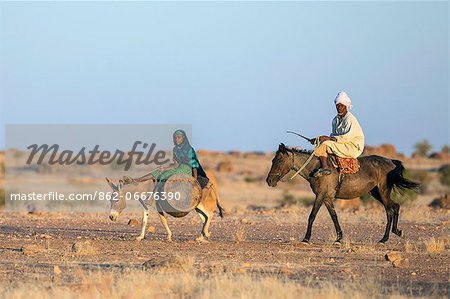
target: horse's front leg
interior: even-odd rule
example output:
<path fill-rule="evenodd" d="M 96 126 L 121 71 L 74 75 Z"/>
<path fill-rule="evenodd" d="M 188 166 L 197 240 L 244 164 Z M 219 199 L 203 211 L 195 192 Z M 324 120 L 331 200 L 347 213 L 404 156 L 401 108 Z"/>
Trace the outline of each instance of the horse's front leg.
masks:
<path fill-rule="evenodd" d="M 149 214 L 149 212 L 148 210 L 144 210 L 143 218 L 142 223 L 141 233 L 136 239 L 139 241 L 143 240 L 145 237 L 146 228 Z"/>
<path fill-rule="evenodd" d="M 303 240 L 301 241 L 304 243 L 309 243 L 312 231 L 312 226 L 315 219 L 317 213 L 322 205 L 323 201 L 323 197 L 321 196 L 316 196 L 316 198 L 311 212 L 309 216 L 308 221 L 307 231 Z"/>

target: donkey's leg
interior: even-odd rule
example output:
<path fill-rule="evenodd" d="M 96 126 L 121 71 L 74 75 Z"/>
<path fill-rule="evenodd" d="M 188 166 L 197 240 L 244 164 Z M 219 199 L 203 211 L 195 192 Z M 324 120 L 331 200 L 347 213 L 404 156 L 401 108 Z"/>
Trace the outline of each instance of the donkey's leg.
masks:
<path fill-rule="evenodd" d="M 206 210 L 205 213 L 207 215 L 208 219 L 208 221 L 206 221 L 204 229 L 205 236 L 208 240 L 210 238 L 211 234 L 209 230 L 209 227 L 212 221 L 212 220 L 214 213 L 212 212 L 213 213 L 208 213 Z"/>
<path fill-rule="evenodd" d="M 203 224 L 201 234 L 197 239 L 198 241 L 202 241 L 209 237 L 209 231 L 207 235 L 206 231 L 207 233 L 207 227 L 209 227 L 209 222 L 210 220 L 207 214 L 203 210 L 198 207 L 194 209 L 196 210 L 202 220 Z"/>
<path fill-rule="evenodd" d="M 370 191 L 370 194 L 381 203 L 382 203 L 385 208 L 387 220 L 387 222 L 384 235 L 383 236 L 379 243 L 384 243 L 388 241 L 394 214 L 395 213 L 393 208 L 390 204 L 390 198 L 387 196 L 385 196 L 385 192 L 383 188 L 384 187 L 376 187 Z"/>
<path fill-rule="evenodd" d="M 158 214 L 163 225 L 166 230 L 167 234 L 167 239 L 170 243 L 172 240 L 172 233 L 167 223 L 167 220 L 163 213 L 158 213 Z"/>
<path fill-rule="evenodd" d="M 301 241 L 304 243 L 308 243 L 310 239 L 312 231 L 312 226 L 315 219 L 316 215 L 320 208 L 323 202 L 323 198 L 321 197 L 316 196 L 316 198 L 311 212 L 309 216 L 308 221 L 307 231 L 303 240 Z"/>
<path fill-rule="evenodd" d="M 335 243 L 341 243 L 343 238 L 343 234 L 340 226 L 336 212 L 334 207 L 333 200 L 332 198 L 329 198 L 325 199 L 324 203 L 331 217 L 336 230 L 337 238 L 335 241 Z"/>
<path fill-rule="evenodd" d="M 136 238 L 139 242 L 140 241 L 145 238 L 145 233 L 148 219 L 149 213 L 149 211 L 145 210 L 144 211 L 142 223 L 141 234 Z"/>
<path fill-rule="evenodd" d="M 200 214 L 199 214 L 202 219 L 204 222 L 204 236 L 208 239 L 209 239 L 211 234 L 210 235 L 209 227 L 212 221 L 213 215 L 214 217 L 214 212 L 217 206 L 217 195 L 214 190 L 214 192 L 212 192 L 212 185 L 210 185 L 203 189 L 202 198 L 200 204 L 196 207 L 205 213 L 207 217 L 207 222 L 206 219 Z"/>
<path fill-rule="evenodd" d="M 211 224 L 214 213 L 214 210 L 210 211 L 205 207 L 201 206 L 196 207 L 199 208 L 205 215 L 206 213 L 206 219 L 203 215 L 199 214 L 204 221 L 203 233 L 202 233 L 206 239 L 209 239 L 211 235 L 211 234 L 209 230 L 210 224 Z"/>
<path fill-rule="evenodd" d="M 399 211 L 400 206 L 398 203 L 392 202 L 392 204 L 394 212 L 393 223 L 392 228 L 392 232 L 400 237 L 404 236 L 403 235 L 402 230 L 398 229 L 398 225 Z"/>

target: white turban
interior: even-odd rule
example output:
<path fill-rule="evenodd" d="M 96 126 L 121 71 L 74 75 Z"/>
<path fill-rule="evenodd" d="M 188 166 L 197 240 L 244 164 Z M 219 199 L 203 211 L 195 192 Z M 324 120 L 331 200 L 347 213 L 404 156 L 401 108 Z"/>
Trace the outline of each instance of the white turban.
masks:
<path fill-rule="evenodd" d="M 346 106 L 348 110 L 352 108 L 351 101 L 351 100 L 347 94 L 343 91 L 342 91 L 338 93 L 334 101 L 336 106 L 339 103 L 344 105 Z"/>

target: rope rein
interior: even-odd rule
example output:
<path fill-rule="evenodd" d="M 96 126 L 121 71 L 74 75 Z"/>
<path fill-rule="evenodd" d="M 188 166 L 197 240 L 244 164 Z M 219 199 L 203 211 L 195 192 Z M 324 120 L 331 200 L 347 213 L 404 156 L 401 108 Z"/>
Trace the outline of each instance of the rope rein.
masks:
<path fill-rule="evenodd" d="M 314 149 L 303 165 L 296 171 L 296 173 L 291 176 L 290 180 L 292 180 L 308 165 L 314 156 L 317 148 L 320 144 L 320 142 L 318 138 L 316 138 L 314 142 L 315 149 L 314 147 Z M 294 158 L 295 154 L 293 153 L 292 152 L 293 156 L 292 163 L 292 168 L 295 170 Z"/>

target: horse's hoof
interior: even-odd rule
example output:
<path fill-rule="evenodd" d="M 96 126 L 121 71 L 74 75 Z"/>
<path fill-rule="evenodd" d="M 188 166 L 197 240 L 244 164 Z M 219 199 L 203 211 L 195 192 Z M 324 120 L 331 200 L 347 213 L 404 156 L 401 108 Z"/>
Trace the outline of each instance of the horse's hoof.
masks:
<path fill-rule="evenodd" d="M 144 237 L 140 236 L 139 236 L 135 238 L 137 239 L 135 240 L 140 241 L 144 239 Z"/>
<path fill-rule="evenodd" d="M 333 242 L 333 246 L 334 245 L 340 246 L 343 245 L 342 240 L 337 240 Z"/>
<path fill-rule="evenodd" d="M 387 240 L 383 240 L 383 239 L 379 241 L 378 244 L 381 245 L 386 245 L 385 242 L 386 244 Z"/>
<path fill-rule="evenodd" d="M 303 239 L 301 242 L 301 244 L 310 245 L 310 244 L 309 240 Z"/>
<path fill-rule="evenodd" d="M 167 238 L 167 242 L 173 242 L 172 238 Z"/>

